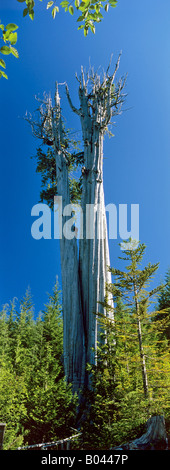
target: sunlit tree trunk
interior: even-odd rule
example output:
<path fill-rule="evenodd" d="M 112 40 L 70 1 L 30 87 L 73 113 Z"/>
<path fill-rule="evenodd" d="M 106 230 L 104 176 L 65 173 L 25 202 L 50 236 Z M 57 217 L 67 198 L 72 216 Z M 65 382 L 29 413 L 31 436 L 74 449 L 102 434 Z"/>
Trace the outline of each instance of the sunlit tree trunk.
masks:
<path fill-rule="evenodd" d="M 60 240 L 60 249 L 62 280 L 63 304 L 63 332 L 64 336 L 63 340 L 64 362 L 65 375 L 66 375 L 68 382 L 72 382 L 74 390 L 78 390 L 84 381 L 84 351 L 84 335 L 82 307 L 79 276 L 78 255 L 77 240 L 75 237 L 71 240 L 64 236 L 63 231 L 64 226 L 68 219 L 68 216 L 62 216 L 62 232 Z M 57 86 L 55 98 L 55 112 L 51 111 L 52 135 L 53 135 L 56 164 L 56 172 L 58 196 L 62 196 L 62 214 L 65 208 L 71 203 L 70 199 L 70 195 L 67 160 L 62 149 L 62 124 L 60 106 L 60 100 Z"/>
<path fill-rule="evenodd" d="M 142 329 L 141 325 L 140 312 L 138 300 L 137 289 L 135 282 L 134 283 L 134 288 L 135 306 L 136 310 L 137 328 L 138 334 L 139 348 L 141 364 L 142 372 L 143 385 L 144 393 L 146 399 L 149 398 L 148 381 L 148 379 L 146 367 L 146 363 L 144 351 L 143 347 L 142 334 Z"/>
<path fill-rule="evenodd" d="M 91 364 L 97 362 L 97 341 L 99 341 L 97 312 L 105 313 L 103 306 L 98 302 L 104 302 L 106 283 L 111 283 L 111 276 L 108 267 L 110 264 L 108 242 L 104 197 L 103 180 L 103 140 L 106 121 L 109 117 L 102 105 L 103 98 L 100 94 L 100 84 L 94 77 L 93 90 L 92 89 L 93 97 L 92 110 L 89 106 L 89 99 L 83 71 L 79 91 L 81 115 L 80 115 L 83 135 L 84 147 L 83 186 L 82 194 L 83 224 L 84 233 L 83 238 L 80 242 L 79 260 L 80 264 L 80 278 L 84 320 L 86 352 L 85 361 Z M 110 300 L 110 306 L 113 307 L 113 302 Z"/>
<path fill-rule="evenodd" d="M 103 182 L 103 142 L 104 136 L 113 115 L 119 113 L 123 98 L 122 90 L 125 82 L 121 80 L 114 86 L 114 80 L 119 64 L 119 59 L 113 74 L 109 75 L 109 66 L 102 78 L 91 69 L 86 78 L 82 67 L 79 83 L 79 94 L 80 108 L 78 109 L 73 105 L 67 85 L 66 90 L 68 101 L 73 111 L 80 117 L 84 147 L 84 155 L 82 169 L 82 190 L 81 207 L 83 215 L 83 235 L 79 242 L 79 254 L 76 236 L 69 240 L 63 233 L 64 224 L 69 218 L 65 216 L 62 217 L 62 236 L 60 242 L 62 281 L 64 332 L 64 364 L 67 380 L 73 384 L 73 390 L 78 390 L 85 385 L 89 385 L 89 376 L 86 370 L 86 363 L 94 364 L 97 360 L 97 342 L 99 338 L 98 313 L 107 314 L 105 308 L 99 302 L 104 302 L 107 284 L 111 284 L 111 274 L 108 270 L 110 264 Z M 47 99 L 44 105 L 40 107 L 40 123 L 38 129 L 38 137 L 43 138 L 48 145 L 52 145 L 54 150 L 56 163 L 57 195 L 62 197 L 62 211 L 70 202 L 70 195 L 68 171 L 68 164 L 63 143 L 63 126 L 61 117 L 60 100 L 57 86 L 55 97 L 55 106 L 52 107 L 51 98 Z M 110 304 L 109 315 L 113 315 L 113 301 L 110 293 L 106 301 Z M 37 127 L 37 123 L 32 122 L 33 131 Z"/>

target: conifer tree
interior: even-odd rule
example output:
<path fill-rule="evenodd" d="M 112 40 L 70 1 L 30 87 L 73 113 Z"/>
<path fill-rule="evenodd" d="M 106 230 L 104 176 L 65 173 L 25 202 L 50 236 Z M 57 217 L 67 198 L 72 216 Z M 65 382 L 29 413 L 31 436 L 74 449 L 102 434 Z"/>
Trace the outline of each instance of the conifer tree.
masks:
<path fill-rule="evenodd" d="M 112 287 L 113 296 L 119 295 L 125 302 L 129 306 L 130 306 L 135 313 L 137 326 L 139 348 L 144 394 L 145 398 L 149 397 L 148 388 L 148 376 L 146 366 L 146 360 L 143 343 L 142 330 L 142 320 L 145 310 L 149 303 L 149 299 L 161 289 L 161 286 L 149 292 L 146 291 L 146 287 L 154 274 L 158 268 L 159 264 L 150 264 L 142 270 L 138 268 L 142 261 L 144 252 L 146 247 L 143 243 L 136 247 L 136 242 L 131 240 L 132 241 L 124 242 L 125 249 L 123 251 L 124 256 L 119 258 L 125 261 L 130 261 L 130 264 L 125 267 L 127 272 L 112 268 L 111 269 L 112 274 L 116 277 L 116 283 Z"/>
<path fill-rule="evenodd" d="M 14 368 L 13 354 L 16 348 L 16 337 L 13 337 L 15 319 L 15 300 L 13 300 L 10 305 L 5 305 L 0 314 L 0 421 L 6 423 L 5 437 L 4 444 L 4 449 L 15 448 L 23 443 L 23 432 L 22 421 L 26 414 L 26 409 L 25 405 L 26 397 L 26 390 L 25 381 L 23 375 L 17 375 L 16 371 Z"/>
<path fill-rule="evenodd" d="M 28 288 L 24 297 L 20 302 L 20 306 L 19 310 L 16 315 L 15 326 L 15 350 L 13 358 L 15 362 L 14 365 L 16 373 L 20 375 L 26 371 L 28 363 L 30 365 L 30 356 L 33 357 L 33 332 L 34 326 L 33 315 L 34 311 L 31 293 L 30 289 Z"/>
<path fill-rule="evenodd" d="M 137 248 L 132 240 L 130 245 L 125 244 L 122 258 L 126 263 L 126 270 L 111 269 L 114 278 L 113 284 L 107 285 L 107 290 L 113 293 L 115 304 L 114 319 L 98 314 L 105 331 L 105 341 L 98 343 L 98 366 L 89 365 L 92 374 L 94 383 L 93 390 L 93 396 L 89 399 L 90 403 L 86 421 L 82 424 L 86 443 L 92 450 L 94 441 L 101 448 L 107 444 L 116 445 L 140 436 L 144 433 L 143 425 L 152 414 L 164 414 L 167 421 L 170 416 L 170 403 L 169 399 L 170 379 L 170 354 L 166 338 L 163 334 L 164 328 L 164 320 L 154 321 L 156 312 L 151 309 L 152 300 L 156 294 L 161 291 L 162 285 L 149 291 L 149 285 L 153 275 L 158 268 L 158 264 L 150 265 L 142 269 L 140 267 L 145 249 L 145 244 L 140 244 Z M 104 308 L 109 309 L 106 296 Z"/>
<path fill-rule="evenodd" d="M 158 299 L 158 309 L 159 313 L 157 315 L 155 319 L 157 320 L 164 318 L 165 322 L 165 326 L 164 331 L 169 341 L 170 339 L 170 269 L 168 269 L 168 270 L 165 277 L 165 285 L 161 291 L 159 296 Z"/>
<path fill-rule="evenodd" d="M 49 300 L 42 313 L 34 320 L 33 315 L 33 305 L 30 290 L 27 290 L 25 296 L 21 299 L 18 312 L 15 298 L 10 304 L 4 306 L 0 315 L 0 420 L 6 423 L 4 449 L 15 449 L 27 443 L 34 444 L 45 441 L 66 437 L 72 434 L 71 428 L 75 423 L 76 396 L 72 395 L 71 386 L 67 385 L 64 375 L 63 358 L 63 323 L 59 288 L 56 282 L 53 293 L 49 296 Z"/>
<path fill-rule="evenodd" d="M 49 295 L 49 299 L 42 314 L 36 321 L 35 328 L 34 362 L 27 385 L 28 392 L 27 407 L 27 417 L 24 423 L 24 427 L 27 431 L 27 439 L 29 444 L 61 438 L 70 434 L 70 427 L 75 425 L 75 417 L 76 396 L 73 397 L 70 385 L 67 385 L 64 375 L 63 358 L 63 323 L 58 282 L 56 282 L 52 295 Z"/>
<path fill-rule="evenodd" d="M 7 317 L 7 315 L 9 306 L 8 305 L 4 305 L 2 310 L 0 313 L 0 363 L 1 367 L 6 363 L 7 357 L 8 339 Z"/>

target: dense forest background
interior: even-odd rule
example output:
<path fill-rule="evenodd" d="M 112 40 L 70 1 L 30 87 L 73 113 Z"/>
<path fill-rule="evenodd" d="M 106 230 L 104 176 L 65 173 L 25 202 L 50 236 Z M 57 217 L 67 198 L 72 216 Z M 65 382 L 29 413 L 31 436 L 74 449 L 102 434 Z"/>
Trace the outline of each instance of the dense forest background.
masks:
<path fill-rule="evenodd" d="M 9 304 L 3 306 L 0 316 L 0 422 L 6 422 L 4 449 L 16 449 L 20 446 L 52 441 L 70 436 L 78 426 L 82 433 L 78 441 L 74 444 L 75 448 L 94 449 L 107 449 L 142 434 L 146 422 L 149 416 L 155 414 L 164 414 L 167 432 L 169 433 L 170 421 L 170 403 L 169 398 L 170 376 L 169 348 L 170 332 L 169 328 L 170 294 L 170 270 L 165 277 L 165 283 L 152 308 L 145 308 L 141 313 L 142 334 L 148 379 L 149 397 L 144 396 L 135 310 L 127 306 L 127 301 L 120 297 L 120 290 L 117 282 L 113 283 L 112 290 L 117 297 L 114 323 L 104 321 L 103 338 L 107 336 L 107 341 L 103 341 L 98 349 L 98 367 L 88 365 L 92 375 L 93 389 L 86 393 L 86 405 L 80 405 L 78 419 L 81 415 L 81 425 L 77 423 L 78 396 L 72 394 L 71 386 L 66 383 L 63 366 L 63 331 L 61 293 L 57 281 L 43 310 L 36 319 L 30 289 L 28 289 L 22 300 L 13 299 Z M 101 323 L 105 320 L 101 317 Z"/>

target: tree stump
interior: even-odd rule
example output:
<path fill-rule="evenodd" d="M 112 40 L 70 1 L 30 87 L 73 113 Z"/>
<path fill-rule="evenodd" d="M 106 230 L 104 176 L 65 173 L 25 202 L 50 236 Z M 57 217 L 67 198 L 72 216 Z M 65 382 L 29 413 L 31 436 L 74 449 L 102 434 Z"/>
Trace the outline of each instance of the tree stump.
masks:
<path fill-rule="evenodd" d="M 129 442 L 113 448 L 111 449 L 118 450 L 167 450 L 168 448 L 168 440 L 166 430 L 164 417 L 162 416 L 154 416 L 149 419 L 148 420 L 146 424 L 146 431 L 141 437 Z"/>

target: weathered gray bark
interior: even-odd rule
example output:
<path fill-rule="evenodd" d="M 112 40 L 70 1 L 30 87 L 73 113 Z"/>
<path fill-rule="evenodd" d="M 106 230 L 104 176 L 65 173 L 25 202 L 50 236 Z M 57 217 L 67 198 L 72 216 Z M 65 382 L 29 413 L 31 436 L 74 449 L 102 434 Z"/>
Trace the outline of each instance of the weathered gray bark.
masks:
<path fill-rule="evenodd" d="M 92 91 L 92 98 L 90 102 L 88 91 L 88 79 L 85 83 L 83 69 L 79 88 L 80 110 L 78 111 L 81 121 L 84 145 L 83 189 L 82 194 L 83 223 L 84 235 L 79 244 L 80 280 L 81 287 L 85 337 L 85 363 L 95 364 L 97 360 L 97 341 L 99 341 L 99 332 L 98 321 L 96 313 L 106 314 L 104 307 L 98 303 L 104 301 L 106 290 L 106 284 L 111 282 L 111 274 L 107 271 L 110 265 L 107 230 L 105 208 L 103 182 L 103 144 L 104 130 L 110 119 L 111 113 L 111 102 L 109 88 L 105 102 L 101 93 L 100 81 L 95 79 Z M 110 310 L 109 314 L 112 315 L 113 305 L 112 299 L 110 297 Z M 72 105 L 67 88 L 67 93 L 73 112 L 75 109 Z M 108 86 L 111 90 L 112 79 Z"/>
<path fill-rule="evenodd" d="M 168 442 L 166 430 L 164 417 L 162 416 L 153 416 L 147 421 L 146 426 L 146 431 L 141 437 L 127 443 L 123 444 L 118 447 L 114 447 L 111 449 L 118 450 L 160 450 L 164 450 L 168 448 Z"/>
<path fill-rule="evenodd" d="M 63 234 L 63 228 L 67 218 L 63 216 L 62 219 L 62 236 L 60 239 L 60 248 L 62 279 L 63 303 L 63 330 L 64 336 L 63 340 L 64 362 L 65 375 L 66 375 L 68 381 L 72 383 L 74 390 L 78 390 L 83 383 L 84 379 L 84 355 L 85 351 L 84 346 L 84 333 L 81 297 L 79 275 L 78 257 L 77 242 L 76 238 L 69 240 Z M 54 139 L 54 146 L 56 161 L 56 171 L 58 195 L 62 197 L 62 212 L 70 202 L 70 197 L 68 173 L 68 168 L 66 158 L 62 150 L 62 123 L 60 111 L 60 100 L 57 87 L 55 99 L 55 113 L 51 111 L 52 127 L 52 132 Z"/>
<path fill-rule="evenodd" d="M 66 91 L 69 103 L 73 111 L 80 116 L 84 146 L 84 166 L 82 167 L 83 183 L 81 207 L 83 212 L 83 238 L 79 240 L 79 259 L 78 254 L 77 240 L 74 236 L 71 240 L 62 234 L 60 242 L 62 279 L 64 331 L 64 363 L 66 379 L 73 384 L 73 390 L 78 390 L 85 385 L 89 385 L 89 378 L 86 372 L 86 363 L 96 364 L 97 356 L 97 342 L 99 338 L 99 325 L 96 313 L 108 314 L 100 302 L 104 302 L 106 291 L 106 285 L 111 283 L 111 273 L 107 270 L 110 265 L 103 183 L 103 142 L 104 134 L 113 114 L 119 114 L 122 101 L 122 90 L 125 82 L 120 80 L 115 88 L 113 83 L 119 64 L 119 59 L 113 75 L 109 76 L 108 70 L 100 82 L 100 76 L 91 71 L 86 80 L 83 70 L 79 82 L 79 90 L 80 110 L 73 106 L 67 86 Z M 31 121 L 34 134 L 43 139 L 47 145 L 52 145 L 55 153 L 56 166 L 57 194 L 62 197 L 62 205 L 63 211 L 70 202 L 70 196 L 67 160 L 63 144 L 63 131 L 60 107 L 60 100 L 57 86 L 55 97 L 55 104 L 54 108 L 50 98 L 43 102 L 40 108 L 40 123 Z M 110 305 L 109 315 L 113 317 L 113 301 L 110 295 L 106 302 Z M 62 229 L 64 226 L 67 217 L 62 217 Z"/>

